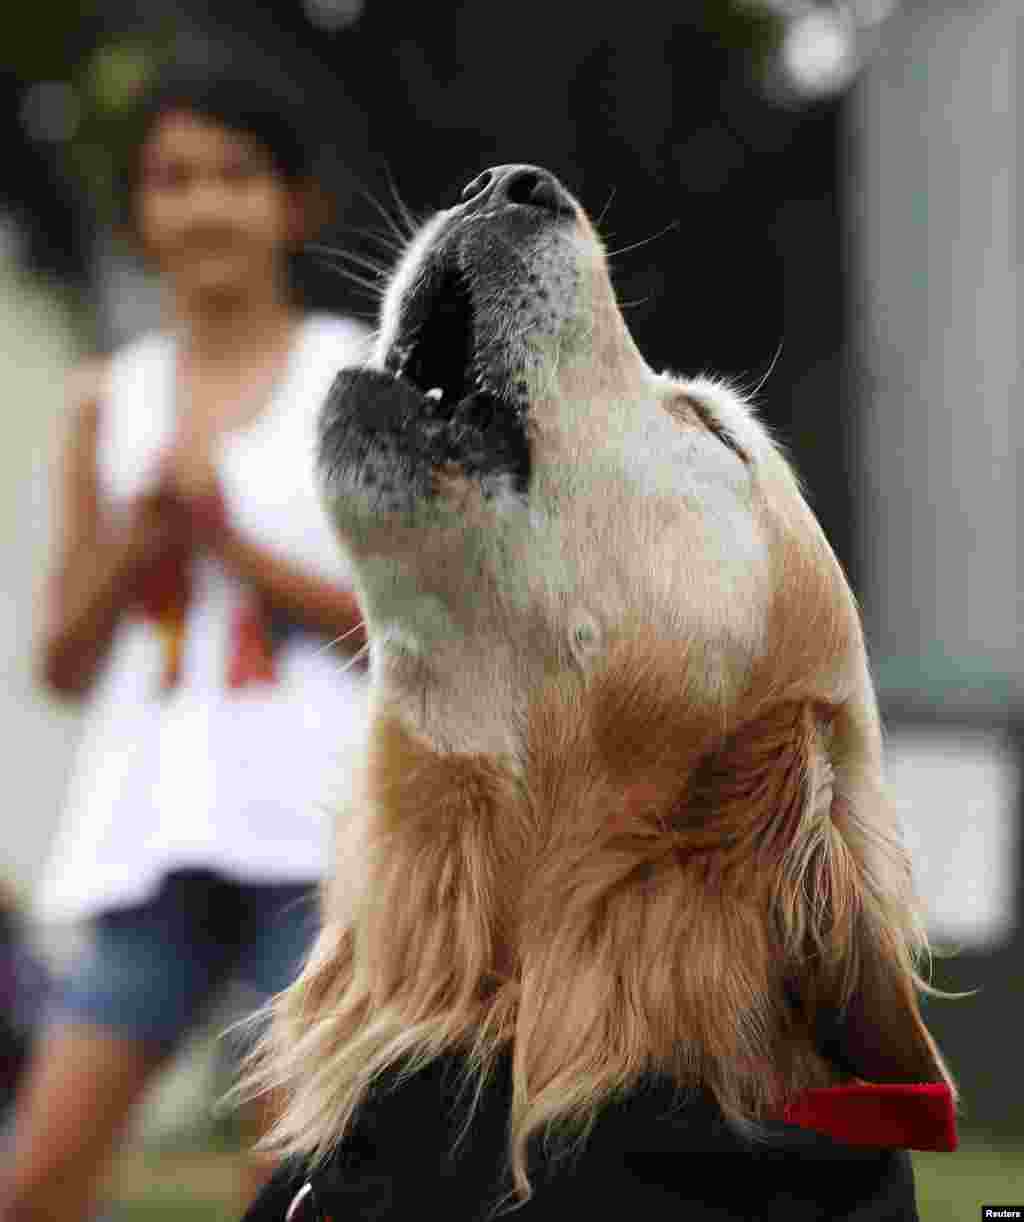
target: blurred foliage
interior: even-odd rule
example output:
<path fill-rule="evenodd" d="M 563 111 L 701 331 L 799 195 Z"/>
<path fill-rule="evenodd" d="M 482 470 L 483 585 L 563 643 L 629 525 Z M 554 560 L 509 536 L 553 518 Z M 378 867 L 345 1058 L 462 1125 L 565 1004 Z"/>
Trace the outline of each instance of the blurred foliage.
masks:
<path fill-rule="evenodd" d="M 119 221 L 119 182 L 126 169 L 126 158 L 134 136 L 133 123 L 140 99 L 166 59 L 173 54 L 177 31 L 170 23 L 145 35 L 135 34 L 114 38 L 99 45 L 85 58 L 72 78 L 81 109 L 79 122 L 66 150 L 72 170 L 85 185 L 100 218 L 108 222 Z"/>
<path fill-rule="evenodd" d="M 725 49 L 745 53 L 756 73 L 761 71 L 777 50 L 781 42 L 785 24 L 780 15 L 756 0 L 707 0 L 700 6 L 699 16 L 693 15 L 706 34 Z"/>
<path fill-rule="evenodd" d="M 174 54 L 176 43 L 183 35 L 183 22 L 170 16 L 118 28 L 103 0 L 52 0 L 33 15 L 25 9 L 5 35 L 4 64 L 26 90 L 39 82 L 57 82 L 71 86 L 75 114 L 68 124 L 69 134 L 56 151 L 67 171 L 82 185 L 100 221 L 116 220 L 118 197 L 116 187 L 132 137 L 132 120 L 140 97 L 166 57 Z"/>

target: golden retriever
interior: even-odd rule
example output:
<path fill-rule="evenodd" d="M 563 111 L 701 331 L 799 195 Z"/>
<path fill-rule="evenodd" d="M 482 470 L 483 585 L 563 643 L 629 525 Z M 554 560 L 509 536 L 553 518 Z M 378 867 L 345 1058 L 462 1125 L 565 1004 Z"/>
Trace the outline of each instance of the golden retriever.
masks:
<path fill-rule="evenodd" d="M 512 1056 L 509 1160 L 520 1197 L 529 1196 L 526 1143 L 552 1128 L 584 1136 L 602 1106 L 651 1071 L 711 1089 L 729 1123 L 750 1132 L 806 1090 L 852 1081 L 954 1084 L 919 1014 L 920 957 L 928 948 L 899 827 L 886 797 L 880 725 L 855 598 L 782 453 L 744 399 L 720 381 L 653 372 L 639 352 L 617 307 L 601 242 L 583 210 L 552 175 L 531 166 L 488 170 L 412 238 L 387 286 L 374 353 L 364 368 L 342 371 L 322 414 L 319 465 L 324 497 L 353 564 L 373 646 L 371 728 L 349 809 L 338 820 L 337 866 L 324 894 L 322 935 L 297 983 L 280 998 L 257 1078 L 287 1099 L 274 1139 L 282 1150 L 327 1152 L 347 1132 L 366 1092 L 386 1073 L 460 1051 L 481 1086 L 500 1053 Z M 841 1020 L 846 1071 L 820 1053 L 821 1021 Z"/>

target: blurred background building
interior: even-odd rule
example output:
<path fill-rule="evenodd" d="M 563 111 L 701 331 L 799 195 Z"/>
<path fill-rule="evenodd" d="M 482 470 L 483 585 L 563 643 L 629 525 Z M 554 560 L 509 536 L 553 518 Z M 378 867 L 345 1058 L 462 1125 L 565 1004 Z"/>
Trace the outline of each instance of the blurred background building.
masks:
<path fill-rule="evenodd" d="M 378 232 L 450 201 L 480 169 L 499 162 L 534 161 L 556 172 L 601 222 L 626 318 L 650 363 L 685 374 L 715 369 L 756 390 L 764 416 L 794 458 L 814 506 L 861 599 L 889 732 L 890 771 L 937 941 L 961 952 L 934 965 L 938 985 L 983 991 L 969 1002 L 928 1001 L 927 1017 L 961 1078 L 971 1126 L 1024 1136 L 1021 1059 L 1009 1053 L 1024 1015 L 1022 736 L 1020 391 L 1022 26 L 1017 0 L 709 0 L 682 5 L 406 4 L 391 0 L 270 0 L 245 11 L 225 0 L 53 0 L 36 14 L 23 10 L 6 45 L 0 91 L 6 171 L 0 184 L 0 350 L 9 407 L 4 447 L 6 678 L 0 714 L 8 755 L 6 869 L 29 891 L 53 828 L 77 720 L 32 687 L 28 651 L 49 512 L 48 461 L 62 404 L 61 373 L 76 352 L 115 344 L 154 322 L 159 308 L 151 285 L 117 240 L 110 207 L 122 118 L 157 59 L 188 42 L 249 40 L 276 55 L 313 93 L 334 150 L 330 173 L 339 205 L 327 240 L 366 260 L 389 261 Z M 302 266 L 311 300 L 328 308 L 372 314 L 374 294 L 311 257 Z"/>

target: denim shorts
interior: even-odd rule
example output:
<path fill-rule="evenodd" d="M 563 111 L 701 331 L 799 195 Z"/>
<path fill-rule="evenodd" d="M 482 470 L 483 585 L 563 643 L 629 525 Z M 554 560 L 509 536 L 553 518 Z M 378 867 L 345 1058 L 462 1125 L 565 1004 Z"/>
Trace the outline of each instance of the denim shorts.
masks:
<path fill-rule="evenodd" d="M 258 884 L 238 882 L 205 870 L 168 873 L 156 894 L 139 905 L 105 911 L 93 920 L 89 945 L 56 990 L 50 1020 L 81 1022 L 170 1050 L 196 1022 L 208 1004 L 231 981 L 248 986 L 256 1006 L 285 988 L 296 977 L 319 929 L 316 883 Z"/>

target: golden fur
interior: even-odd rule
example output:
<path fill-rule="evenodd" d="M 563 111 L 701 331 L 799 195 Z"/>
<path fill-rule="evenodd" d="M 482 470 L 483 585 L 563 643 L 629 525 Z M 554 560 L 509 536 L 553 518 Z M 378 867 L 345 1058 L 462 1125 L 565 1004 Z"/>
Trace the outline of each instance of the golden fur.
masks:
<path fill-rule="evenodd" d="M 581 212 L 571 245 L 556 250 L 583 268 L 568 322 L 530 368 L 537 519 L 517 534 L 514 505 L 481 501 L 457 474 L 439 487 L 465 515 L 420 536 L 408 521 L 380 527 L 408 570 L 424 552 L 413 586 L 445 609 L 440 619 L 389 604 L 383 578 L 366 557 L 383 549 L 339 514 L 339 531 L 353 551 L 371 631 L 380 630 L 369 746 L 339 831 L 338 862 L 323 895 L 323 931 L 298 981 L 280 997 L 245 1090 L 281 1090 L 288 1103 L 268 1144 L 282 1151 L 324 1155 L 344 1136 L 369 1088 L 386 1069 L 413 1070 L 448 1050 L 464 1050 L 477 1089 L 502 1050 L 514 1058 L 509 1154 L 518 1194 L 527 1197 L 526 1143 L 545 1131 L 583 1138 L 602 1105 L 651 1070 L 712 1089 L 728 1119 L 750 1133 L 798 1090 L 841 1080 L 815 1050 L 810 1029 L 820 1005 L 846 1007 L 859 1070 L 875 1080 L 951 1080 L 918 1012 L 919 960 L 928 949 L 899 828 L 885 793 L 879 720 L 854 598 L 784 459 L 742 399 L 720 383 L 655 375 L 642 362 L 615 307 L 597 238 Z M 421 233 L 395 279 L 406 285 L 428 242 Z M 442 560 L 465 555 L 470 521 L 479 569 Z M 663 436 L 686 442 L 669 468 Z M 503 570 L 486 549 L 500 535 Z M 803 1008 L 787 1005 L 787 988 L 796 988 Z M 640 497 L 634 472 L 652 481 Z M 598 456 L 581 475 L 580 453 Z"/>

